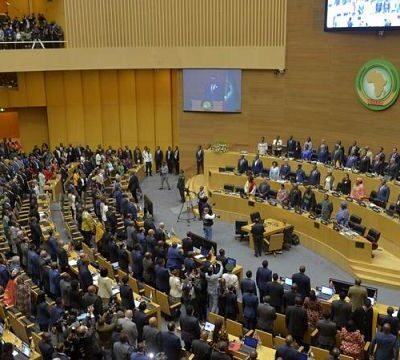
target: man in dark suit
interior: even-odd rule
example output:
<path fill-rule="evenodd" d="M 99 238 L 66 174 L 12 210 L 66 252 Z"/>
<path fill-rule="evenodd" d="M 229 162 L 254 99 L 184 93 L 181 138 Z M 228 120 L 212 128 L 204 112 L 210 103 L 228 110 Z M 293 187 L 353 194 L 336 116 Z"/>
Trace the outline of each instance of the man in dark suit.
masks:
<path fill-rule="evenodd" d="M 264 237 L 264 226 L 261 222 L 259 218 L 257 218 L 254 224 L 251 229 L 251 233 L 253 237 L 254 241 L 255 257 L 262 256 L 263 245 Z"/>
<path fill-rule="evenodd" d="M 165 268 L 165 261 L 163 258 L 159 258 L 156 265 L 155 266 L 155 285 L 156 289 L 160 291 L 165 293 L 169 293 L 170 288 L 169 283 L 169 277 L 170 277 L 168 269 Z"/>
<path fill-rule="evenodd" d="M 241 281 L 240 285 L 241 293 L 243 294 L 250 291 L 249 290 L 249 289 L 253 289 L 254 291 L 256 290 L 255 285 L 256 285 L 254 281 L 254 280 L 250 279 L 252 278 L 252 271 L 248 270 L 246 273 L 246 278 Z"/>
<path fill-rule="evenodd" d="M 257 322 L 256 327 L 261 330 L 272 334 L 273 333 L 274 321 L 275 321 L 277 316 L 275 308 L 270 305 L 270 299 L 269 295 L 264 297 L 264 302 L 259 304 L 257 310 Z"/>
<path fill-rule="evenodd" d="M 169 146 L 166 152 L 166 160 L 169 172 L 170 173 L 172 173 L 174 165 L 174 154 L 172 150 L 171 146 Z"/>
<path fill-rule="evenodd" d="M 204 152 L 201 145 L 199 145 L 198 149 L 196 152 L 196 160 L 197 170 L 197 174 L 200 174 L 204 172 Z"/>
<path fill-rule="evenodd" d="M 42 334 L 42 338 L 38 344 L 41 355 L 42 355 L 43 359 L 52 359 L 52 356 L 54 352 L 54 347 L 52 344 L 51 340 L 51 336 L 49 333 L 45 332 Z"/>
<path fill-rule="evenodd" d="M 136 203 L 138 203 L 137 191 L 140 190 L 140 186 L 138 176 L 137 178 L 136 172 L 133 172 L 129 179 L 128 188 L 131 193 L 133 198 Z"/>
<path fill-rule="evenodd" d="M 291 135 L 287 142 L 287 157 L 289 158 L 293 158 L 294 156 L 295 151 L 296 147 L 296 142 Z"/>
<path fill-rule="evenodd" d="M 206 331 L 202 331 L 199 339 L 194 340 L 193 339 L 191 352 L 194 354 L 193 360 L 210 360 L 212 348 L 211 347 L 208 343 L 208 332 Z"/>
<path fill-rule="evenodd" d="M 332 302 L 331 311 L 331 319 L 336 325 L 339 330 L 344 327 L 345 327 L 349 320 L 350 320 L 352 312 L 351 304 L 345 301 L 346 296 L 346 292 L 342 291 L 339 295 L 339 300 L 336 300 Z"/>
<path fill-rule="evenodd" d="M 181 341 L 179 337 L 175 333 L 175 322 L 169 322 L 167 326 L 168 331 L 161 331 L 160 336 L 160 350 L 166 354 L 168 360 L 172 360 L 179 359 L 181 354 Z"/>
<path fill-rule="evenodd" d="M 323 317 L 323 319 L 319 320 L 317 323 L 317 328 L 319 332 L 318 342 L 320 346 L 321 347 L 328 350 L 332 350 L 332 349 L 335 345 L 337 331 L 336 324 L 330 320 L 330 313 L 328 312 L 324 312 Z"/>
<path fill-rule="evenodd" d="M 142 301 L 141 301 L 138 307 L 135 311 L 133 315 L 133 322 L 135 322 L 137 328 L 138 334 L 138 342 L 142 342 L 143 340 L 143 330 L 144 326 L 148 324 L 148 319 L 146 314 L 145 313 L 146 307 L 146 302 Z"/>
<path fill-rule="evenodd" d="M 273 306 L 278 313 L 282 312 L 283 299 L 284 293 L 284 289 L 282 285 L 279 281 L 279 277 L 277 273 L 273 273 L 273 281 L 268 282 L 266 288 L 266 293 L 270 298 L 270 302 L 271 306 Z"/>
<path fill-rule="evenodd" d="M 268 267 L 268 262 L 269 261 L 265 260 L 262 263 L 262 267 L 258 267 L 256 274 L 256 283 L 259 291 L 260 297 L 260 302 L 262 302 L 264 297 L 266 294 L 267 284 L 272 278 L 272 272 Z"/>
<path fill-rule="evenodd" d="M 212 360 L 231 360 L 231 356 L 227 353 L 228 347 L 228 343 L 224 341 L 220 341 L 217 345 L 212 352 L 211 359 Z"/>
<path fill-rule="evenodd" d="M 363 306 L 356 309 L 353 313 L 353 319 L 355 323 L 357 328 L 361 333 L 364 337 L 365 341 L 371 341 L 372 337 L 373 312 L 371 301 L 368 297 L 364 302 Z"/>
<path fill-rule="evenodd" d="M 182 249 L 185 256 L 186 256 L 188 252 L 193 252 L 193 242 L 191 238 L 192 233 L 189 230 L 186 234 L 186 237 L 182 239 Z"/>
<path fill-rule="evenodd" d="M 257 312 L 259 301 L 257 296 L 255 293 L 255 289 L 251 288 L 250 287 L 249 292 L 243 294 L 242 300 L 243 306 L 243 315 L 244 319 L 245 327 L 250 330 L 251 329 L 252 331 L 255 327 L 257 319 Z"/>
<path fill-rule="evenodd" d="M 156 165 L 156 172 L 159 172 L 159 170 L 163 161 L 164 155 L 163 157 L 163 152 L 160 147 L 161 146 L 157 146 L 154 157 Z"/>
<path fill-rule="evenodd" d="M 243 173 L 247 172 L 248 168 L 248 163 L 247 159 L 245 159 L 244 155 L 241 155 L 239 161 L 238 159 L 237 169 L 238 173 L 242 174 Z"/>
<path fill-rule="evenodd" d="M 258 154 L 256 154 L 252 164 L 252 171 L 255 177 L 262 173 L 263 169 L 263 163 L 261 159 L 260 159 Z"/>
<path fill-rule="evenodd" d="M 286 336 L 285 344 L 278 347 L 278 348 L 275 355 L 275 359 L 292 360 L 296 360 L 299 358 L 299 354 L 297 350 L 294 347 L 294 341 L 292 335 L 287 335 L 289 336 Z"/>
<path fill-rule="evenodd" d="M 126 309 L 132 309 L 135 307 L 133 295 L 133 292 L 131 288 L 128 284 L 129 279 L 127 275 L 126 275 L 122 277 L 121 282 L 122 280 L 122 286 L 121 284 L 120 289 L 121 305 Z"/>
<path fill-rule="evenodd" d="M 186 315 L 181 315 L 180 319 L 181 337 L 184 342 L 186 351 L 190 351 L 192 345 L 192 341 L 200 338 L 200 325 L 198 320 L 194 315 L 193 317 L 194 310 L 193 306 L 187 304 L 186 309 Z"/>
<path fill-rule="evenodd" d="M 306 310 L 303 307 L 303 301 L 301 297 L 296 297 L 294 306 L 289 306 L 286 311 L 285 323 L 288 330 L 289 334 L 293 336 L 293 337 L 300 346 L 303 342 L 304 335 L 308 328 L 308 319 Z"/>
<path fill-rule="evenodd" d="M 383 331 L 376 334 L 372 341 L 369 349 L 369 353 L 374 359 L 379 360 L 387 360 L 391 359 L 398 360 L 398 348 L 397 337 L 391 333 L 391 327 L 387 322 L 383 327 Z"/>
<path fill-rule="evenodd" d="M 36 247 L 37 249 L 40 246 L 42 237 L 43 237 L 42 232 L 40 226 L 36 217 L 32 217 L 31 220 L 30 224 L 31 238 L 33 243 Z"/>
<path fill-rule="evenodd" d="M 303 264 L 299 269 L 299 273 L 293 274 L 292 278 L 292 282 L 297 284 L 298 288 L 298 291 L 304 300 L 305 297 L 309 296 L 310 290 L 311 290 L 310 279 L 305 273 L 306 268 Z"/>
<path fill-rule="evenodd" d="M 79 276 L 81 288 L 84 292 L 86 292 L 89 286 L 93 285 L 93 278 L 88 268 L 89 264 L 89 262 L 87 258 L 83 259 L 80 265 L 78 265 L 79 272 Z"/>
<path fill-rule="evenodd" d="M 314 165 L 310 173 L 308 180 L 310 185 L 312 186 L 316 186 L 320 185 L 320 179 L 321 175 L 316 165 Z"/>
<path fill-rule="evenodd" d="M 174 159 L 175 171 L 176 175 L 179 175 L 180 171 L 180 152 L 178 146 L 176 146 L 174 151 L 173 153 Z"/>
<path fill-rule="evenodd" d="M 399 328 L 399 321 L 398 317 L 394 317 L 393 315 L 394 311 L 393 307 L 389 306 L 387 309 L 387 315 L 379 317 L 378 318 L 378 323 L 381 327 L 382 326 L 387 323 L 391 326 L 391 332 L 393 335 L 397 336 Z"/>

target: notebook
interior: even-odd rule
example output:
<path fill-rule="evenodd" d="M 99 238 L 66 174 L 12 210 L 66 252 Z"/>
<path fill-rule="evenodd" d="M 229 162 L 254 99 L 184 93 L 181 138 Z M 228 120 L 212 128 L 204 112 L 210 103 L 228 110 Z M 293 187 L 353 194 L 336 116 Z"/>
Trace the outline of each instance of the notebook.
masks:
<path fill-rule="evenodd" d="M 214 331 L 215 325 L 209 322 L 206 322 L 204 326 L 204 330 L 208 332 L 210 332 Z"/>

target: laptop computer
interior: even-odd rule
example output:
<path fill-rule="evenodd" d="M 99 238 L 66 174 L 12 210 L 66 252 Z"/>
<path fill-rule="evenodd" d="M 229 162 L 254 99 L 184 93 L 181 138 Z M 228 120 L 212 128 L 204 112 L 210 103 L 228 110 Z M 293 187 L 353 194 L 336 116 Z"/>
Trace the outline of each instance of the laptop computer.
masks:
<path fill-rule="evenodd" d="M 324 286 L 322 286 L 321 290 L 318 295 L 317 297 L 320 299 L 325 300 L 330 300 L 334 293 L 334 290 L 332 288 Z"/>
<path fill-rule="evenodd" d="M 368 297 L 368 299 L 370 299 L 372 307 L 375 303 L 375 298 L 373 297 Z"/>
<path fill-rule="evenodd" d="M 285 277 L 283 286 L 284 290 L 291 290 L 291 287 L 293 283 L 291 278 Z"/>
<path fill-rule="evenodd" d="M 249 354 L 256 349 L 258 344 L 258 340 L 254 338 L 249 336 L 245 336 L 244 339 L 244 341 L 240 348 L 240 352 L 242 353 Z"/>
<path fill-rule="evenodd" d="M 209 322 L 206 322 L 204 326 L 204 330 L 211 333 L 212 332 L 214 331 L 215 325 Z"/>
<path fill-rule="evenodd" d="M 27 344 L 23 342 L 19 351 L 15 350 L 13 351 L 13 355 L 15 360 L 26 360 L 30 358 L 31 350 L 28 344 Z"/>

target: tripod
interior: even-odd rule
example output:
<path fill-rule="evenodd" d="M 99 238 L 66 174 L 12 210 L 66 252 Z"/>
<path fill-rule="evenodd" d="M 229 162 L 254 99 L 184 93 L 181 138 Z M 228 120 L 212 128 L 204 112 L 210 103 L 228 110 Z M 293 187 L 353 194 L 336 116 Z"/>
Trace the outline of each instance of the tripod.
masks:
<path fill-rule="evenodd" d="M 194 208 L 193 206 L 192 199 L 190 196 L 191 191 L 187 189 L 185 189 L 185 202 L 183 202 L 177 219 L 177 222 L 182 221 L 187 221 L 188 227 L 190 224 L 190 222 L 196 220 L 196 216 L 194 212 Z"/>

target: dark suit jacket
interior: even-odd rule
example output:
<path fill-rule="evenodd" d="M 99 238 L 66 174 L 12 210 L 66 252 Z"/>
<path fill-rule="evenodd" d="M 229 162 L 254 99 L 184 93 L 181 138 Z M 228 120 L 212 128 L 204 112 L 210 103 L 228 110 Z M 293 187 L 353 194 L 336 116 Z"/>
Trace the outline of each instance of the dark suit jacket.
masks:
<path fill-rule="evenodd" d="M 262 290 L 266 290 L 268 281 L 271 281 L 272 277 L 272 271 L 268 268 L 259 267 L 257 270 L 256 275 L 256 281 L 258 288 Z"/>
<path fill-rule="evenodd" d="M 93 278 L 87 266 L 82 265 L 80 268 L 79 277 L 80 275 L 81 289 L 84 291 L 86 291 L 89 286 L 92 285 L 93 285 Z"/>
<path fill-rule="evenodd" d="M 237 295 L 232 292 L 229 292 L 225 294 L 225 314 L 227 317 L 231 317 L 236 318 L 236 317 L 239 312 L 239 310 L 237 300 Z"/>
<path fill-rule="evenodd" d="M 161 149 L 160 151 L 156 151 L 155 154 L 154 159 L 155 157 L 155 161 L 158 163 L 161 163 L 163 160 L 163 152 Z"/>
<path fill-rule="evenodd" d="M 168 269 L 159 265 L 155 265 L 155 285 L 157 290 L 167 293 L 169 293 L 170 288 L 169 283 L 169 277 L 170 277 Z"/>
<path fill-rule="evenodd" d="M 288 307 L 286 311 L 286 316 L 285 320 L 286 326 L 289 332 L 292 336 L 299 337 L 303 337 L 308 328 L 308 322 L 307 313 L 305 309 L 301 306 L 292 305 Z"/>
<path fill-rule="evenodd" d="M 270 296 L 270 304 L 275 307 L 279 307 L 283 305 L 283 301 L 284 291 L 283 287 L 280 283 L 272 281 L 267 283 L 266 292 L 266 294 Z"/>
<path fill-rule="evenodd" d="M 319 331 L 319 336 L 318 341 L 320 345 L 327 346 L 331 346 L 335 345 L 335 339 L 337 331 L 336 324 L 333 322 L 329 320 L 322 319 L 317 322 L 317 328 Z"/>
<path fill-rule="evenodd" d="M 214 350 L 212 351 L 211 360 L 231 360 L 231 358 L 228 354 L 224 352 L 224 353 Z"/>
<path fill-rule="evenodd" d="M 261 159 L 258 159 L 257 163 L 256 165 L 255 160 L 253 161 L 252 166 L 252 170 L 254 174 L 258 174 L 262 173 L 263 169 L 263 161 L 262 163 Z"/>
<path fill-rule="evenodd" d="M 352 311 L 351 304 L 343 300 L 336 300 L 332 302 L 331 313 L 331 319 L 335 322 L 337 327 L 340 328 L 344 327 L 350 319 L 351 317 Z"/>
<path fill-rule="evenodd" d="M 160 334 L 160 345 L 161 351 L 165 353 L 167 357 L 168 360 L 175 360 L 180 358 L 181 348 L 181 341 L 179 337 L 173 333 L 169 331 L 162 331 Z"/>
<path fill-rule="evenodd" d="M 249 278 L 246 278 L 242 280 L 240 285 L 241 293 L 243 294 L 247 292 L 251 292 L 249 290 L 253 288 L 255 290 L 252 292 L 256 293 L 256 286 L 255 281 Z"/>
<path fill-rule="evenodd" d="M 180 319 L 181 335 L 182 340 L 185 341 L 189 342 L 200 338 L 200 327 L 198 319 L 194 316 L 182 315 Z"/>
<path fill-rule="evenodd" d="M 303 298 L 303 299 L 308 296 L 311 290 L 310 279 L 308 276 L 303 273 L 297 273 L 292 276 L 292 282 L 297 284 L 298 288 L 298 292 L 300 293 Z"/>
<path fill-rule="evenodd" d="M 137 328 L 138 334 L 138 342 L 141 342 L 143 339 L 143 330 L 144 326 L 148 324 L 148 319 L 146 315 L 142 311 L 138 310 L 136 310 L 133 316 L 133 320 L 135 323 Z"/>
<path fill-rule="evenodd" d="M 378 318 L 378 323 L 381 327 L 382 326 L 386 323 L 389 323 L 391 326 L 391 333 L 396 336 L 398 336 L 397 335 L 399 328 L 399 319 L 396 317 L 386 315 L 384 316 Z"/>
<path fill-rule="evenodd" d="M 135 306 L 133 296 L 133 292 L 129 285 L 126 285 L 124 284 L 120 286 L 120 290 L 121 302 L 122 306 L 127 309 L 133 309 Z"/>
<path fill-rule="evenodd" d="M 193 360 L 210 360 L 211 354 L 211 350 L 212 350 L 210 346 L 207 342 L 200 340 L 195 339 L 197 340 L 193 340 L 191 352 L 195 355 L 194 356 Z"/>
<path fill-rule="evenodd" d="M 257 315 L 258 302 L 259 302 L 257 295 L 249 293 L 244 293 L 243 296 L 242 300 L 243 304 L 243 316 L 246 318 L 251 319 L 255 319 Z"/>
<path fill-rule="evenodd" d="M 238 162 L 237 167 L 237 171 L 240 173 L 245 173 L 248 169 L 248 163 L 247 159 L 239 159 Z"/>
<path fill-rule="evenodd" d="M 196 152 L 196 158 L 197 162 L 203 162 L 204 160 L 204 152 L 202 149 L 199 153 L 198 149 Z"/>
<path fill-rule="evenodd" d="M 376 345 L 375 358 L 377 360 L 389 360 L 393 359 L 398 360 L 398 356 L 397 337 L 392 334 L 386 334 L 382 332 L 378 332 L 372 341 L 370 347 L 370 353 L 372 354 Z"/>
<path fill-rule="evenodd" d="M 278 348 L 275 355 L 275 359 L 281 358 L 285 360 L 297 360 L 299 357 L 298 351 L 291 347 L 285 344 L 279 347 Z"/>
<path fill-rule="evenodd" d="M 254 240 L 261 241 L 263 240 L 264 234 L 264 225 L 261 223 L 256 223 L 252 226 L 251 231 L 251 232 L 254 238 Z"/>

